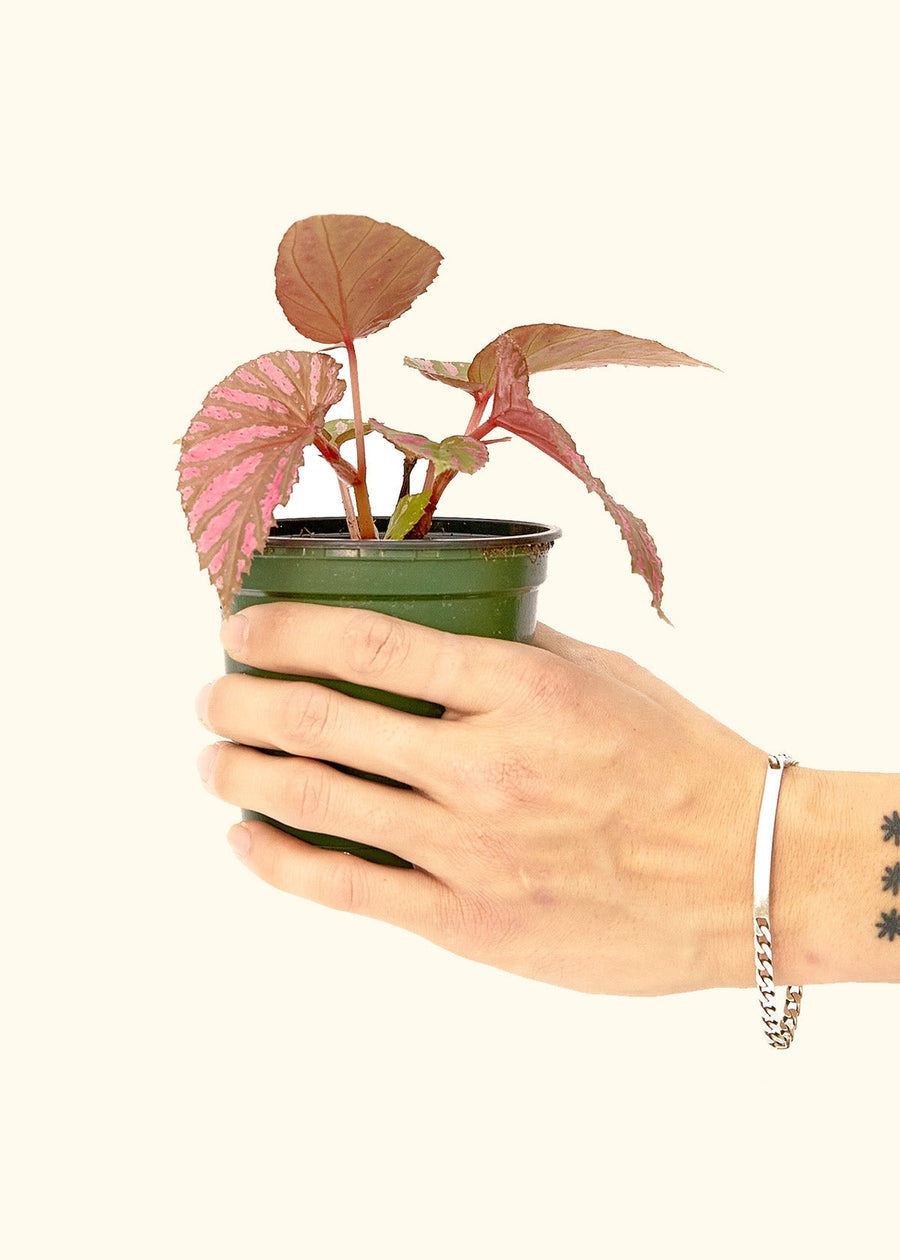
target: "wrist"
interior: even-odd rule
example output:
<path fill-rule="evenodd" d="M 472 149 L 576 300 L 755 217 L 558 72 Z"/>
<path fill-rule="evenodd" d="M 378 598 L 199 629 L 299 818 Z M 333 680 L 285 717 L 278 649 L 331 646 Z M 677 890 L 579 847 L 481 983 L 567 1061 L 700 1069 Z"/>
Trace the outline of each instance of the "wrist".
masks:
<path fill-rule="evenodd" d="M 822 894 L 818 879 L 809 878 L 815 863 L 815 820 L 826 812 L 827 774 L 793 764 L 784 769 L 779 797 L 772 847 L 769 917 L 772 937 L 773 974 L 777 985 L 823 982 L 830 966 L 816 932 Z M 719 962 L 715 984 L 720 987 L 756 988 L 756 963 L 753 926 L 755 842 L 767 769 L 766 753 L 755 749 L 756 755 L 740 777 L 742 795 L 737 815 L 732 821 L 734 844 L 732 859 L 723 869 L 729 872 L 721 890 L 724 908 L 713 951 Z"/>
<path fill-rule="evenodd" d="M 896 981 L 900 976 L 900 937 L 892 943 L 879 935 L 877 926 L 881 910 L 889 911 L 900 898 L 884 891 L 882 875 L 887 863 L 900 860 L 900 849 L 884 844 L 882 817 L 900 802 L 900 775 L 818 771 L 793 766 L 785 772 L 775 834 L 770 905 L 775 979 L 778 984 Z"/>

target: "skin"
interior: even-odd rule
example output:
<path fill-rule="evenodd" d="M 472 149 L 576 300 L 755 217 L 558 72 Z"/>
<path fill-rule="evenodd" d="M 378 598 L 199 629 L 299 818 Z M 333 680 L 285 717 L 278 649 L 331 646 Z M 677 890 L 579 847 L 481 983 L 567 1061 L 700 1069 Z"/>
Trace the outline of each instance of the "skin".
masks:
<path fill-rule="evenodd" d="M 252 872 L 277 888 L 331 907 L 387 920 L 470 959 L 545 982 L 591 993 L 654 995 L 712 987 L 755 985 L 752 929 L 754 845 L 768 755 L 702 711 L 630 659 L 539 626 L 531 646 L 453 635 L 361 610 L 279 602 L 252 607 L 222 623 L 222 642 L 232 659 L 267 671 L 344 679 L 437 702 L 446 708 L 441 720 L 405 714 L 306 682 L 227 674 L 198 696 L 200 721 L 224 740 L 201 753 L 200 772 L 207 788 L 223 800 L 308 830 L 346 837 L 397 853 L 416 869 L 389 868 L 305 844 L 262 822 L 239 824 L 228 833 L 235 852 Z M 853 979 L 900 979 L 900 945 L 887 949 L 872 926 L 885 898 L 875 891 L 882 857 L 877 824 L 900 800 L 900 775 L 843 775 L 792 767 L 785 771 L 773 853 L 771 912 L 776 983 Z M 411 791 L 356 779 L 322 763 L 333 761 L 407 783 Z M 840 844 L 820 844 L 824 816 Z M 291 757 L 267 757 L 259 748 L 285 750 Z"/>

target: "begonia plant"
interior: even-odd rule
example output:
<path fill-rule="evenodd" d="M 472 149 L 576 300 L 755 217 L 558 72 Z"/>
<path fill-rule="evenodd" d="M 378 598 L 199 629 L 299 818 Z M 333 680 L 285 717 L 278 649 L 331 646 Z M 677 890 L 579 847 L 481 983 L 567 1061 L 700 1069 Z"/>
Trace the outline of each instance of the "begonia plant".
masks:
<path fill-rule="evenodd" d="M 275 269 L 276 296 L 290 324 L 305 338 L 328 349 L 346 349 L 353 418 L 333 415 L 346 390 L 339 362 L 325 352 L 293 349 L 269 352 L 239 366 L 210 390 L 181 441 L 178 488 L 196 550 L 227 614 L 255 553 L 264 549 L 277 507 L 287 505 L 308 448 L 316 451 L 334 469 L 351 539 L 378 539 L 366 477 L 365 437 L 375 433 L 403 453 L 403 472 L 397 502 L 383 536 L 387 541 L 426 537 L 441 498 L 458 473 L 473 474 L 487 465 L 490 444 L 519 436 L 565 467 L 599 498 L 617 524 L 630 553 L 632 571 L 646 580 L 656 612 L 665 619 L 662 609 L 663 569 L 646 522 L 615 501 L 589 467 L 566 428 L 530 400 L 530 376 L 536 372 L 620 364 L 642 366 L 711 366 L 656 342 L 616 332 L 557 324 L 528 324 L 506 330 L 467 361 L 405 358 L 405 365 L 470 397 L 471 412 L 464 431 L 438 440 L 363 418 L 355 342 L 390 325 L 432 284 L 443 257 L 435 248 L 395 226 L 357 215 L 322 215 L 294 222 L 280 242 Z M 425 467 L 420 489 L 411 490 L 412 474 L 420 462 Z M 354 443 L 355 459 L 348 458 L 345 443 Z"/>

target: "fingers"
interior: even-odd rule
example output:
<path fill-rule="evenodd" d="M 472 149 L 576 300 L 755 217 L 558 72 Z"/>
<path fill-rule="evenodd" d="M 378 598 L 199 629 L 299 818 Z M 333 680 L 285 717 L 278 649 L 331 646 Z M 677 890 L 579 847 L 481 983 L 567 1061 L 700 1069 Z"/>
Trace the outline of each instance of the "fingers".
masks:
<path fill-rule="evenodd" d="M 461 714 L 487 712 L 508 696 L 533 649 L 526 645 L 446 633 L 366 610 L 330 607 L 292 602 L 253 605 L 224 621 L 220 637 L 227 652 L 236 661 L 272 672 L 342 679 L 407 696 L 433 701 Z"/>
<path fill-rule="evenodd" d="M 311 682 L 265 679 L 242 674 L 228 674 L 207 688 L 200 716 L 205 725 L 218 734 L 237 743 L 278 749 L 300 756 L 335 762 L 370 773 L 393 778 L 425 791 L 441 780 L 449 726 L 432 718 L 410 715 L 376 703 L 350 698 L 330 688 Z"/>
<path fill-rule="evenodd" d="M 448 846 L 448 822 L 439 807 L 416 792 L 360 779 L 317 761 L 295 757 L 277 756 L 231 743 L 221 743 L 201 752 L 199 767 L 206 788 L 225 802 L 266 815 L 293 828 L 339 837 L 393 852 L 419 867 L 435 871 L 444 868 L 440 851 Z"/>
<path fill-rule="evenodd" d="M 364 915 L 392 923 L 432 940 L 439 939 L 452 896 L 444 886 L 424 872 L 380 866 L 346 854 L 317 848 L 297 840 L 259 820 L 236 825 L 229 833 L 229 841 L 244 865 L 265 882 L 288 893 L 314 901 L 330 908 Z"/>

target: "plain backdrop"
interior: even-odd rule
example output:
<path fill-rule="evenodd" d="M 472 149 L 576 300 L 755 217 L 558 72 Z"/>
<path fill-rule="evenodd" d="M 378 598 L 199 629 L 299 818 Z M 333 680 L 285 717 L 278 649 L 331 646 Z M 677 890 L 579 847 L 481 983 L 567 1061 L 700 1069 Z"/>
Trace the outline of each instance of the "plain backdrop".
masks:
<path fill-rule="evenodd" d="M 396 223 L 437 246 L 445 257 L 438 280 L 401 321 L 359 346 L 367 413 L 439 437 L 463 425 L 463 401 L 402 367 L 403 354 L 465 359 L 504 328 L 538 320 L 607 327 L 662 341 L 723 369 L 554 373 L 535 379 L 532 396 L 569 428 L 610 491 L 648 521 L 664 560 L 670 628 L 656 619 L 612 521 L 572 478 L 521 442 L 495 448 L 489 468 L 447 496 L 446 511 L 547 520 L 563 528 L 541 599 L 541 619 L 573 635 L 625 651 L 755 743 L 825 769 L 898 770 L 897 92 L 895 6 L 887 3 L 695 3 L 411 4 L 160 3 L 140 8 L 88 2 L 19 10 L 6 24 L 4 257 L 5 789 L 2 890 L 2 1251 L 12 1260 L 53 1257 L 308 1260 L 649 1256 L 748 1257 L 782 1246 L 824 1258 L 889 1251 L 896 1180 L 893 1067 L 900 1015 L 895 986 L 808 987 L 796 1041 L 788 1055 L 767 1047 L 752 990 L 637 999 L 579 995 L 471 964 L 395 928 L 296 901 L 252 879 L 223 840 L 237 813 L 200 790 L 193 761 L 208 738 L 193 718 L 194 693 L 222 671 L 215 595 L 198 569 L 175 491 L 175 445 L 210 386 L 251 356 L 300 344 L 273 297 L 276 244 L 292 220 L 323 212 L 361 213 Z M 294 495 L 297 512 L 339 510 L 330 486 L 311 474 Z M 391 508 L 394 465 L 376 478 L 375 508 Z"/>

